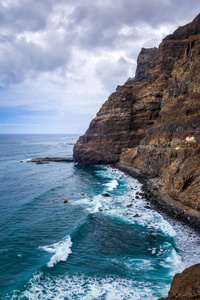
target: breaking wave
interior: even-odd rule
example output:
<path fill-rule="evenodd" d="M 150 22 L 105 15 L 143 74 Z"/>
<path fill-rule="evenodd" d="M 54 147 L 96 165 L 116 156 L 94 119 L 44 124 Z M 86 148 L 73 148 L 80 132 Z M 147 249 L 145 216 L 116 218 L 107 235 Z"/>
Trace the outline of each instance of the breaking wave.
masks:
<path fill-rule="evenodd" d="M 72 253 L 71 249 L 72 243 L 70 236 L 68 236 L 65 238 L 57 243 L 55 243 L 49 246 L 43 246 L 38 248 L 41 249 L 42 249 L 50 253 L 54 253 L 50 260 L 47 264 L 48 267 L 52 267 L 56 264 L 61 261 L 66 261 L 69 255 L 70 254 Z"/>
<path fill-rule="evenodd" d="M 115 179 L 110 182 L 106 184 L 104 184 L 108 187 L 108 191 L 113 191 L 116 187 L 117 189 L 117 187 L 119 184 L 117 180 Z"/>
<path fill-rule="evenodd" d="M 101 278 L 82 276 L 72 276 L 58 277 L 46 276 L 41 272 L 34 275 L 32 279 L 28 283 L 27 289 L 21 293 L 15 292 L 11 299 L 13 300 L 16 299 L 20 300 L 25 299 L 33 300 L 44 299 L 55 299 L 59 300 L 70 299 L 79 300 L 77 299 L 88 300 L 100 299 L 111 300 L 121 300 L 128 299 L 132 300 L 149 299 L 153 300 L 157 299 L 152 288 L 150 283 L 138 282 L 131 280 L 119 278 Z M 162 288 L 167 291 L 168 287 L 163 286 Z"/>

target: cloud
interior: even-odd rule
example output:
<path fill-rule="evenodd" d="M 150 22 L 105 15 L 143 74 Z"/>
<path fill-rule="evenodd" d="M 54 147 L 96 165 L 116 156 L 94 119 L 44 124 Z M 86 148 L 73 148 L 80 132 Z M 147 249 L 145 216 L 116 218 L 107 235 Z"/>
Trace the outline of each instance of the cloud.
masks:
<path fill-rule="evenodd" d="M 0 7 L 0 11 L 1 27 L 6 27 L 7 30 L 14 30 L 15 33 L 20 33 L 24 31 L 33 31 L 31 32 L 39 31 L 45 28 L 47 23 L 49 14 L 51 13 L 54 7 L 53 1 L 45 1 L 23 0 L 1 0 Z M 58 4 L 60 1 L 58 0 Z"/>
<path fill-rule="evenodd" d="M 141 48 L 158 46 L 164 36 L 172 32 L 179 26 L 191 21 L 200 11 L 200 2 L 195 0 L 188 1 L 184 0 L 92 0 L 45 0 L 41 1 L 29 0 L 1 0 L 0 5 L 0 107 L 4 109 L 21 110 L 43 112 L 45 117 L 46 112 L 59 115 L 62 111 L 65 116 L 69 113 L 74 116 L 78 116 L 78 122 L 81 113 L 85 119 L 85 129 L 91 118 L 118 84 L 123 84 L 128 78 L 134 76 L 136 65 L 136 60 Z M 15 124 L 21 124 L 19 119 Z"/>
<path fill-rule="evenodd" d="M 153 1 L 145 0 L 136 0 L 96 1 L 86 0 L 84 1 L 76 1 L 76 8 L 73 12 L 73 18 L 76 25 L 77 23 L 80 29 L 77 36 L 78 42 L 83 46 L 89 49 L 95 49 L 99 47 L 104 47 L 105 49 L 116 48 L 120 43 L 125 41 L 119 33 L 124 26 L 131 29 L 132 32 L 130 37 L 140 39 L 135 28 L 147 25 L 152 28 L 152 31 L 159 28 L 160 26 L 173 24 L 174 30 L 178 24 L 184 22 L 186 16 L 185 12 L 189 10 L 187 14 L 188 20 L 190 20 L 190 11 L 191 4 L 185 1 L 151 0 Z M 200 10 L 200 4 L 196 4 Z M 191 12 L 191 19 L 193 18 L 193 14 Z"/>
<path fill-rule="evenodd" d="M 134 0 L 117 0 L 95 1 L 87 0 L 83 1 L 79 0 L 70 1 L 56 0 L 35 1 L 33 0 L 2 0 L 0 4 L 0 86 L 5 86 L 11 83 L 19 83 L 31 77 L 36 77 L 46 72 L 56 73 L 67 77 L 70 73 L 74 72 L 70 65 L 74 63 L 74 53 L 79 51 L 81 60 L 82 51 L 87 52 L 89 56 L 94 55 L 105 61 L 105 51 L 109 52 L 124 51 L 129 60 L 135 59 L 140 47 L 144 45 L 148 47 L 148 42 L 151 47 L 154 41 L 157 47 L 158 40 L 175 28 L 180 23 L 185 12 L 191 5 L 191 1 L 189 4 L 185 1 L 155 0 Z M 192 0 L 194 4 L 192 14 L 196 5 L 200 10 L 200 4 Z M 191 10 L 191 9 L 187 13 L 187 17 Z M 162 34 L 158 34 L 163 30 Z"/>
<path fill-rule="evenodd" d="M 108 54 L 107 54 L 105 58 L 100 59 L 96 65 L 96 75 L 100 80 L 103 85 L 109 92 L 110 93 L 114 91 L 116 87 L 116 82 L 119 84 L 123 84 L 129 77 L 133 76 L 133 71 L 136 64 L 136 61 L 130 61 L 122 56 L 118 56 L 118 55 L 115 56 L 110 53 Z"/>
<path fill-rule="evenodd" d="M 49 72 L 53 72 L 60 68 L 65 68 L 70 58 L 71 52 L 69 47 L 71 46 L 67 47 L 60 36 L 55 36 L 53 40 L 50 40 L 47 35 L 42 44 L 32 41 L 28 41 L 25 37 L 21 36 L 17 37 L 9 43 L 5 42 L 0 44 L 0 86 L 5 86 L 11 83 L 18 83 L 30 77 L 39 75 L 40 73 Z"/>

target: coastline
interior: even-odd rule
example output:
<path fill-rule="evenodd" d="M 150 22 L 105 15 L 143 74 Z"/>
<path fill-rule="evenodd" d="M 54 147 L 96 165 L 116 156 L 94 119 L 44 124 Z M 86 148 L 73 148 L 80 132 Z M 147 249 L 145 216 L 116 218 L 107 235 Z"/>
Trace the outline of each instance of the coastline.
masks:
<path fill-rule="evenodd" d="M 116 168 L 134 178 L 138 180 L 142 184 L 142 188 L 145 194 L 148 201 L 153 205 L 154 209 L 167 216 L 177 221 L 183 222 L 185 224 L 191 227 L 196 231 L 200 232 L 200 212 L 190 207 L 185 205 L 179 201 L 175 200 L 165 193 L 160 182 L 159 177 L 155 177 L 153 178 L 143 174 L 141 174 L 140 170 L 135 168 L 124 165 L 120 163 L 116 163 L 111 165 Z"/>
<path fill-rule="evenodd" d="M 185 205 L 179 201 L 173 199 L 165 192 L 161 183 L 159 177 L 151 177 L 147 175 L 142 174 L 139 169 L 125 165 L 119 162 L 110 165 L 116 168 L 134 178 L 138 180 L 142 185 L 142 189 L 145 194 L 146 199 L 154 206 L 154 209 L 176 220 L 180 221 L 196 230 L 196 231 L 200 232 L 200 212 L 190 207 Z M 37 164 L 44 164 L 50 162 L 72 162 L 74 161 L 73 157 L 54 157 L 52 158 L 47 157 L 43 158 L 32 158 L 26 162 L 33 162 Z"/>

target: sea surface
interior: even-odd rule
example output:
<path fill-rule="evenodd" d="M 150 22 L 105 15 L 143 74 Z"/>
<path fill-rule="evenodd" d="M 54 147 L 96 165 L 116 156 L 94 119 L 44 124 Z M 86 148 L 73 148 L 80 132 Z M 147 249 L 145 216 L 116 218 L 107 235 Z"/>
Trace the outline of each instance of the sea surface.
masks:
<path fill-rule="evenodd" d="M 200 254 L 199 247 L 200 240 L 198 235 L 195 231 L 160 214 L 151 208 L 151 204 L 145 199 L 142 193 L 142 185 L 136 180 L 109 166 L 82 166 L 74 163 L 52 162 L 45 164 L 39 164 L 27 162 L 28 158 L 41 157 L 72 156 L 73 147 L 78 135 L 0 135 L 0 299 L 63 299 L 103 300 L 148 299 L 156 299 L 167 294 L 174 274 L 195 263 L 199 263 Z"/>

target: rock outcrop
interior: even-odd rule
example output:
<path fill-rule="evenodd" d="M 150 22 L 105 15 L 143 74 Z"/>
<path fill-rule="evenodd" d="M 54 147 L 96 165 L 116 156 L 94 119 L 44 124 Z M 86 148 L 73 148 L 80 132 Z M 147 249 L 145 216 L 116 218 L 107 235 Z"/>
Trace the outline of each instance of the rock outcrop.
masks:
<path fill-rule="evenodd" d="M 163 187 L 163 192 L 189 206 L 196 209 L 200 210 L 200 72 L 200 14 L 192 22 L 179 28 L 172 34 L 164 38 L 158 49 L 142 49 L 138 57 L 138 65 L 135 78 L 126 82 L 123 86 L 118 86 L 116 90 L 103 105 L 91 123 L 86 133 L 77 142 L 74 148 L 74 158 L 76 162 L 86 164 L 109 163 L 120 161 L 122 164 L 136 168 L 143 174 L 159 178 Z"/>
<path fill-rule="evenodd" d="M 159 300 L 172 300 L 176 299 L 177 300 L 181 300 L 196 299 L 196 300 L 200 299 L 200 264 L 196 264 L 196 265 L 186 269 L 181 273 L 174 276 L 169 293 L 167 298 L 162 298 Z"/>

